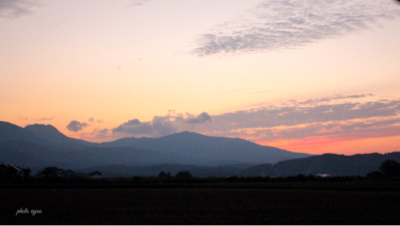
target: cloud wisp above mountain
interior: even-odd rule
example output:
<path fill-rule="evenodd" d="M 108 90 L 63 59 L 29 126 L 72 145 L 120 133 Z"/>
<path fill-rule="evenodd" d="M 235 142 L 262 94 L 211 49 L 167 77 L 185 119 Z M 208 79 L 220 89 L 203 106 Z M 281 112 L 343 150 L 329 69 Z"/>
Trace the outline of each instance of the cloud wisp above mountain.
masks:
<path fill-rule="evenodd" d="M 88 126 L 89 125 L 85 122 L 82 123 L 78 121 L 74 120 L 72 121 L 67 125 L 67 129 L 70 131 L 76 132 L 80 131 L 84 128 Z"/>
<path fill-rule="evenodd" d="M 221 134 L 232 137 L 251 137 L 251 141 L 270 141 L 282 139 L 301 139 L 311 137 L 331 137 L 361 138 L 395 136 L 400 135 L 400 100 L 396 99 L 392 100 L 381 100 L 361 102 L 349 102 L 350 99 L 343 103 L 329 103 L 332 99 L 328 97 L 319 99 L 298 102 L 293 101 L 284 106 L 271 106 L 222 114 L 217 116 L 213 116 L 214 121 L 207 129 L 208 134 L 216 135 Z"/>
<path fill-rule="evenodd" d="M 141 6 L 145 4 L 145 3 L 149 1 L 150 0 L 131 0 L 131 4 L 127 6 L 127 8 Z"/>
<path fill-rule="evenodd" d="M 164 116 L 157 116 L 153 117 L 152 121 L 145 122 L 141 122 L 137 119 L 130 120 L 124 123 L 117 127 L 112 129 L 112 133 L 126 133 L 132 135 L 145 135 L 153 137 L 159 137 L 168 135 L 188 129 L 194 129 L 196 125 L 205 123 L 212 122 L 212 118 L 208 113 L 204 112 L 196 116 L 186 113 L 186 115 L 180 114 L 176 114 L 172 110 L 168 115 Z"/>
<path fill-rule="evenodd" d="M 395 98 L 384 99 L 370 94 L 360 94 L 356 95 L 337 95 L 304 100 L 292 100 L 279 104 L 256 107 L 245 110 L 225 113 L 217 115 L 210 115 L 205 112 L 198 115 L 186 114 L 181 114 L 171 111 L 166 115 L 153 117 L 152 121 L 141 122 L 137 119 L 130 120 L 112 129 L 94 129 L 92 133 L 83 133 L 82 138 L 94 137 L 94 140 L 114 137 L 114 139 L 130 136 L 141 137 L 160 137 L 184 131 L 190 131 L 213 136 L 238 137 L 255 142 L 265 144 L 276 141 L 283 140 L 294 142 L 299 142 L 303 140 L 314 139 L 325 140 L 353 140 L 374 138 L 394 137 L 400 135 L 400 100 Z M 273 143 L 268 145 L 278 146 Z"/>
<path fill-rule="evenodd" d="M 0 0 L 0 18 L 16 18 L 23 15 L 27 14 L 32 13 L 32 8 L 36 7 L 40 4 L 34 1 L 24 0 Z"/>
<path fill-rule="evenodd" d="M 291 48 L 306 45 L 310 43 L 343 35 L 366 29 L 372 26 L 380 19 L 386 19 L 400 16 L 400 9 L 394 1 L 354 0 L 350 1 L 338 0 L 323 1 L 315 0 L 285 0 L 279 1 L 269 0 L 265 0 L 255 9 L 247 13 L 240 19 L 236 21 L 227 22 L 216 27 L 209 32 L 201 34 L 197 40 L 197 47 L 192 50 L 195 55 L 204 56 L 223 53 L 227 54 L 247 52 L 267 51 L 284 48 Z"/>

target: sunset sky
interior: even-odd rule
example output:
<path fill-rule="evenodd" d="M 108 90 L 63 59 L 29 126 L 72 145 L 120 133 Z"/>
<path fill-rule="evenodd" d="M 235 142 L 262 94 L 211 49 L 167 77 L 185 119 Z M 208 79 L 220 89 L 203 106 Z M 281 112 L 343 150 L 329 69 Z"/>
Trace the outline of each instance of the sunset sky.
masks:
<path fill-rule="evenodd" d="M 291 151 L 315 154 L 330 153 L 346 154 L 400 151 L 400 4 L 392 0 L 150 0 L 0 0 L 0 121 L 6 121 L 22 127 L 32 124 L 51 124 L 67 136 L 94 142 L 110 141 L 125 137 L 159 137 L 182 131 L 190 131 L 212 136 L 238 137 L 263 145 L 273 146 Z"/>

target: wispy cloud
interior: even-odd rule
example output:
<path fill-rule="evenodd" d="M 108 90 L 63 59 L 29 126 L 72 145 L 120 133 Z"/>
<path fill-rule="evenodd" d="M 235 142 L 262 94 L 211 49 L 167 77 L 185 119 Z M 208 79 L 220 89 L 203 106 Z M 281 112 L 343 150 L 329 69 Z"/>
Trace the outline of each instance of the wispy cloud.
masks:
<path fill-rule="evenodd" d="M 186 118 L 181 118 L 181 119 L 184 123 L 193 124 L 197 124 L 209 122 L 212 122 L 212 118 L 211 117 L 208 113 L 204 112 L 197 116 L 190 115 L 185 119 Z"/>
<path fill-rule="evenodd" d="M 127 6 L 127 8 L 132 7 L 133 7 L 141 6 L 150 0 L 131 0 L 131 4 Z"/>
<path fill-rule="evenodd" d="M 173 111 L 165 116 L 157 116 L 153 117 L 152 121 L 145 122 L 141 122 L 137 119 L 130 120 L 124 123 L 117 127 L 112 129 L 112 133 L 124 133 L 134 135 L 144 135 L 148 136 L 155 137 L 165 136 L 171 134 L 189 129 L 193 129 L 197 125 L 213 121 L 211 117 L 208 113 L 204 112 L 196 116 L 187 113 L 186 115 L 176 114 Z"/>
<path fill-rule="evenodd" d="M 0 0 L 0 18 L 16 18 L 23 15 L 31 13 L 33 7 L 37 7 L 39 4 L 34 1 L 22 0 Z"/>
<path fill-rule="evenodd" d="M 82 123 L 75 120 L 72 121 L 68 124 L 66 128 L 70 131 L 76 132 L 80 131 L 84 128 L 88 126 L 88 124 L 84 122 Z"/>
<path fill-rule="evenodd" d="M 191 52 L 199 56 L 204 56 L 221 53 L 233 53 L 263 51 L 301 46 L 320 40 L 335 37 L 368 28 L 379 19 L 386 18 L 392 18 L 400 16 L 400 6 L 394 2 L 396 1 L 356 0 L 282 0 L 278 1 L 274 0 L 264 0 L 257 8 L 243 16 L 239 21 L 227 22 L 214 28 L 211 32 L 205 33 L 200 35 L 197 40 L 197 46 Z"/>
<path fill-rule="evenodd" d="M 53 117 L 46 117 L 48 118 L 45 117 L 43 118 L 38 119 L 38 121 L 49 121 L 53 120 Z"/>
<path fill-rule="evenodd" d="M 98 119 L 97 121 L 94 117 L 90 117 L 88 120 L 88 124 L 93 125 L 91 124 L 98 123 L 104 123 L 104 120 Z"/>
<path fill-rule="evenodd" d="M 80 134 L 80 137 L 83 139 L 85 139 L 97 141 L 101 141 L 108 140 L 111 136 L 111 132 L 110 130 L 106 128 L 102 129 L 98 128 L 94 128 L 92 132 L 86 133 L 84 132 Z"/>
<path fill-rule="evenodd" d="M 143 61 L 144 58 L 139 58 L 133 61 L 123 63 L 116 65 L 116 69 L 118 70 L 122 70 L 120 69 L 128 65 L 137 63 L 141 61 Z"/>
<path fill-rule="evenodd" d="M 267 107 L 234 112 L 213 116 L 213 123 L 203 130 L 199 131 L 211 135 L 218 135 L 234 137 L 246 137 L 253 141 L 268 141 L 280 139 L 301 139 L 309 137 L 322 136 L 371 137 L 380 137 L 400 135 L 400 99 L 370 101 L 371 94 L 365 95 L 339 95 L 332 97 L 320 98 L 303 101 L 290 101 L 284 106 L 275 106 L 271 105 Z M 331 100 L 342 101 L 338 103 L 330 103 Z"/>
<path fill-rule="evenodd" d="M 341 95 L 336 95 L 336 96 L 320 98 L 310 99 L 306 100 L 306 101 L 299 102 L 297 103 L 303 105 L 308 104 L 316 104 L 324 102 L 330 102 L 335 100 L 352 99 L 356 99 L 368 97 L 372 97 L 374 95 L 370 94 L 363 94 L 359 95 L 349 95 L 345 96 Z M 292 101 L 292 103 L 296 103 L 296 101 Z"/>

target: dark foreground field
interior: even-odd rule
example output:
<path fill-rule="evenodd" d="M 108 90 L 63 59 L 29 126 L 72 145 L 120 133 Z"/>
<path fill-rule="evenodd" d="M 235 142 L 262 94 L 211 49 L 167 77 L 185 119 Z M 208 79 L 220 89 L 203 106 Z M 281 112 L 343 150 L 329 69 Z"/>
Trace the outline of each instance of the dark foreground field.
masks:
<path fill-rule="evenodd" d="M 286 189 L 282 190 L 249 188 L 163 188 L 159 189 L 147 188 L 123 188 L 119 189 L 0 189 L 0 219 L 2 224 L 400 224 L 400 192 L 390 191 L 345 191 L 323 190 L 294 190 Z M 29 212 L 16 214 L 21 208 Z M 37 212 L 34 216 L 32 210 Z"/>

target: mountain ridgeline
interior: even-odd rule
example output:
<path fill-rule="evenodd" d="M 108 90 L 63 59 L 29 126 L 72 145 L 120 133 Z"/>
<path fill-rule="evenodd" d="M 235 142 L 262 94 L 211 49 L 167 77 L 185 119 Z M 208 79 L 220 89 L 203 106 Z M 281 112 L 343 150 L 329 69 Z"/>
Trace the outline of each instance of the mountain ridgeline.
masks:
<path fill-rule="evenodd" d="M 159 138 L 126 138 L 112 142 L 104 143 L 93 143 L 67 137 L 50 125 L 29 125 L 24 128 L 5 122 L 0 122 L 0 160 L 7 163 L 35 167 L 41 167 L 49 165 L 54 165 L 76 169 L 78 168 L 108 165 L 145 166 L 161 164 L 174 164 L 204 166 L 213 166 L 235 164 L 255 164 L 276 163 L 284 160 L 308 157 L 308 154 L 296 153 L 272 147 L 261 146 L 245 140 L 205 136 L 189 132 L 183 132 Z"/>
<path fill-rule="evenodd" d="M 100 171 L 106 177 L 156 176 L 162 171 L 174 174 L 186 170 L 199 177 L 220 176 L 292 176 L 300 174 L 308 175 L 327 174 L 341 176 L 359 175 L 364 176 L 370 172 L 378 170 L 381 163 L 388 159 L 400 162 L 400 152 L 385 154 L 362 154 L 350 156 L 328 154 L 313 156 L 301 153 L 296 153 L 272 147 L 263 146 L 241 139 L 235 138 L 211 137 L 189 132 L 178 133 L 159 138 L 125 138 L 111 142 L 101 143 L 93 143 L 77 139 L 69 138 L 50 125 L 29 125 L 24 128 L 5 122 L 0 122 L 0 161 L 6 164 L 13 164 L 34 169 L 38 169 L 49 166 L 56 166 L 60 168 L 68 168 L 85 172 Z"/>
<path fill-rule="evenodd" d="M 295 153 L 272 147 L 261 146 L 245 140 L 236 138 L 211 137 L 189 132 L 183 132 L 159 138 L 127 138 L 107 143 L 102 144 L 103 146 L 112 148 L 121 147 L 135 147 L 150 150 L 154 150 L 163 153 L 182 155 L 188 158 L 194 158 L 198 159 L 197 165 L 245 164 L 260 164 L 261 162 L 268 163 L 275 163 L 283 160 L 301 158 L 309 156 L 308 154 Z"/>

